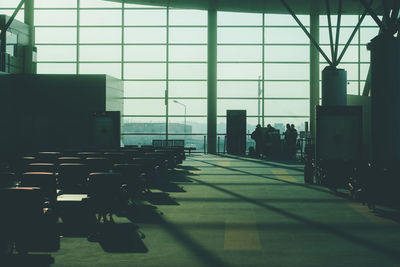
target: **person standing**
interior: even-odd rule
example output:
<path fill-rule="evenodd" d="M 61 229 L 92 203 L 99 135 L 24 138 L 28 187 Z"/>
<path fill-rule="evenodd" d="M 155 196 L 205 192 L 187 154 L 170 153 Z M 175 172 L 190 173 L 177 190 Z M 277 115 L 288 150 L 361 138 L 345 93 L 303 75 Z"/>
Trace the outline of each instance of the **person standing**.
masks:
<path fill-rule="evenodd" d="M 262 144 L 262 138 L 263 140 L 261 126 L 260 124 L 257 124 L 256 129 L 252 132 L 251 137 L 254 141 L 255 140 L 256 145 L 255 146 L 255 152 L 257 157 L 259 157 L 261 152 Z"/>

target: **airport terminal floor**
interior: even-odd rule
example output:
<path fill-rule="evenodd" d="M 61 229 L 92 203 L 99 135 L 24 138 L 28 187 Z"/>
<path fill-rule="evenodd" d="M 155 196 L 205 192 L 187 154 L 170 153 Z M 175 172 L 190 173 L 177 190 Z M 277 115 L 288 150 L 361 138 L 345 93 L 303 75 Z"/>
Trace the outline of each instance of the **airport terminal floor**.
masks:
<path fill-rule="evenodd" d="M 61 247 L 59 251 L 51 254 L 55 263 L 46 266 L 94 266 L 98 267 L 121 266 L 400 266 L 400 227 L 389 210 L 381 210 L 379 214 L 373 213 L 365 206 L 347 197 L 335 194 L 323 187 L 303 184 L 302 165 L 258 160 L 257 159 L 206 155 L 191 155 L 182 165 L 165 177 L 165 183 L 160 184 L 157 189 L 153 189 L 147 200 L 139 202 L 126 213 L 115 217 L 116 224 L 102 225 L 107 231 L 95 242 L 89 242 L 87 238 L 75 233 L 66 233 L 61 239 Z M 30 259 L 31 264 L 39 260 L 43 255 L 33 253 Z"/>

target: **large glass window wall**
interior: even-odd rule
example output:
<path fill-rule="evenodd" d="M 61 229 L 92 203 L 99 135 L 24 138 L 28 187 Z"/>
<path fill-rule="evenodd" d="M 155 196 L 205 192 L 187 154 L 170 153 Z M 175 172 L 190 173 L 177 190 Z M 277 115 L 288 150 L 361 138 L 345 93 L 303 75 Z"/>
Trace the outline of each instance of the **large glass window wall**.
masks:
<path fill-rule="evenodd" d="M 203 150 L 207 126 L 207 11 L 169 9 L 161 7 L 117 3 L 98 0 L 35 0 L 35 36 L 38 49 L 38 73 L 60 73 L 79 74 L 102 73 L 124 80 L 124 105 L 123 132 L 125 144 L 150 144 L 152 139 L 165 139 L 167 133 L 170 139 L 185 139 L 187 145 L 196 147 L 199 152 Z M 309 117 L 309 41 L 293 19 L 288 15 L 218 12 L 217 79 L 218 94 L 217 99 L 217 133 L 222 140 L 219 145 L 222 151 L 226 125 L 226 109 L 246 109 L 248 118 L 247 125 L 249 134 L 258 122 L 265 125 L 269 123 L 283 130 L 284 124 L 292 123 L 302 130 Z M 369 54 L 364 45 L 377 33 L 377 26 L 367 17 L 344 57 L 341 66 L 348 71 L 348 93 L 361 94 L 369 67 Z M 358 16 L 343 16 L 340 46 L 342 48 L 357 21 Z M 324 50 L 329 52 L 326 16 L 321 16 L 320 41 Z M 0 4 L 0 13 L 11 15 L 20 0 L 3 0 Z M 309 28 L 309 16 L 299 16 L 302 22 Z M 16 18 L 23 21 L 23 9 Z M 321 70 L 326 65 L 321 57 Z"/>

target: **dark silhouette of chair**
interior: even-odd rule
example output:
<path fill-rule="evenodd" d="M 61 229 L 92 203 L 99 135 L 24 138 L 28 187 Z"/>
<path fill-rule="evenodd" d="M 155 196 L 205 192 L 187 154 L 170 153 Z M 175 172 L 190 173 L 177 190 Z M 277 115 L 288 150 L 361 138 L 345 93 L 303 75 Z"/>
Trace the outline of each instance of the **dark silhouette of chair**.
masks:
<path fill-rule="evenodd" d="M 121 191 L 121 187 L 123 183 L 121 174 L 117 173 L 103 172 L 95 172 L 89 174 L 88 181 L 88 193 L 89 201 L 94 210 L 94 212 L 98 215 L 97 220 L 99 224 L 102 218 L 104 222 L 109 221 L 113 222 L 112 216 L 113 212 L 117 209 L 118 204 L 120 204 Z M 109 215 L 109 220 L 107 219 L 107 215 Z"/>
<path fill-rule="evenodd" d="M 82 163 L 85 161 L 82 158 L 74 156 L 63 156 L 58 158 L 58 162 L 59 164 L 64 163 Z"/>
<path fill-rule="evenodd" d="M 39 187 L 41 190 L 45 198 L 50 201 L 51 204 L 55 203 L 57 194 L 56 179 L 56 177 L 54 173 L 48 172 L 26 172 L 22 174 L 20 182 L 20 186 L 25 187 Z"/>
<path fill-rule="evenodd" d="M 58 167 L 58 172 L 57 179 L 60 189 L 65 193 L 87 193 L 87 180 L 89 172 L 86 164 L 78 163 L 61 163 Z"/>
<path fill-rule="evenodd" d="M 41 162 L 51 163 L 55 163 L 57 162 L 57 158 L 61 156 L 61 153 L 59 152 L 38 152 L 37 155 L 37 160 Z"/>
<path fill-rule="evenodd" d="M 89 173 L 96 172 L 107 172 L 111 170 L 112 169 L 112 165 L 109 159 L 105 157 L 88 157 L 87 159 L 86 157 L 85 163 L 87 164 L 89 171 Z"/>
<path fill-rule="evenodd" d="M 111 164 L 115 164 L 126 163 L 128 159 L 125 153 L 121 152 L 116 152 L 112 151 L 114 152 L 106 152 L 104 153 L 104 157 L 108 158 L 110 160 Z"/>
<path fill-rule="evenodd" d="M 115 171 L 121 174 L 122 178 L 124 184 L 127 184 L 130 195 L 135 198 L 139 197 L 143 192 L 148 190 L 148 185 L 145 177 L 143 173 L 141 165 L 137 164 L 128 163 L 124 163 L 122 164 L 114 164 L 113 169 Z"/>
<path fill-rule="evenodd" d="M 36 252 L 39 251 L 43 252 L 46 251 L 51 252 L 59 250 L 60 244 L 59 234 L 56 227 L 56 217 L 52 209 L 47 205 L 40 188 L 34 187 L 11 187 L 13 188 L 0 189 L 0 212 L 2 215 L 2 226 L 0 229 L 0 234 L 2 241 L 8 243 L 12 249 L 14 246 L 19 252 L 24 253 L 32 251 Z"/>
<path fill-rule="evenodd" d="M 55 165 L 56 164 L 50 163 L 38 163 L 34 162 L 36 163 L 29 163 L 24 170 L 26 171 L 24 172 L 48 172 L 55 173 L 56 170 Z"/>

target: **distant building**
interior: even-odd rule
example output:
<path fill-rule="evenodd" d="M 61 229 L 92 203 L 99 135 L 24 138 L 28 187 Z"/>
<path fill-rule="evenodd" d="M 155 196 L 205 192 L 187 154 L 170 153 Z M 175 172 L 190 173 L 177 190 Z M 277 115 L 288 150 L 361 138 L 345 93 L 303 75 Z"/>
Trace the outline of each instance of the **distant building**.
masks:
<path fill-rule="evenodd" d="M 131 132 L 138 133 L 165 133 L 165 123 L 125 123 L 123 126 L 125 134 L 126 133 L 133 133 Z M 191 134 L 192 132 L 192 126 L 190 125 L 186 125 L 186 132 L 185 129 L 185 125 L 180 123 L 170 123 L 169 122 L 168 127 L 169 134 L 178 133 L 184 133 Z"/>

